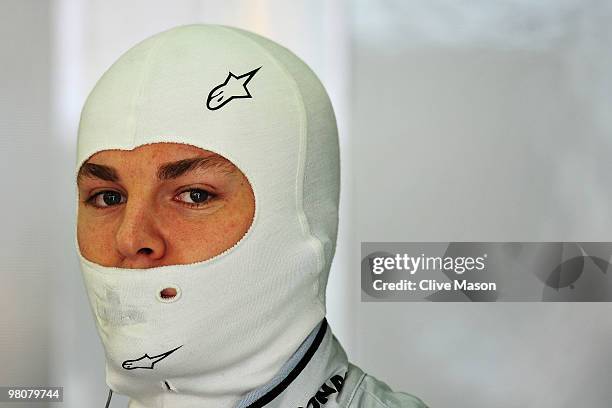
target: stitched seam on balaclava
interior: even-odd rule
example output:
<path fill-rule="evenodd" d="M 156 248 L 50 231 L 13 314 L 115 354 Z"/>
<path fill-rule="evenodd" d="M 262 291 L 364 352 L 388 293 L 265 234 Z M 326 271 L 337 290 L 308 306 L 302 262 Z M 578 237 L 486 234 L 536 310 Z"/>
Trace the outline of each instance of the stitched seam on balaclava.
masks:
<path fill-rule="evenodd" d="M 140 114 L 143 96 L 146 88 L 146 84 L 149 80 L 150 74 L 153 68 L 154 62 L 152 62 L 155 52 L 167 41 L 168 37 L 164 37 L 157 40 L 148 53 L 142 69 L 142 76 L 136 92 L 132 101 L 132 108 L 130 118 L 130 126 L 132 133 L 132 140 L 130 145 L 131 149 L 135 147 L 138 130 L 137 126 L 141 121 L 137 120 Z"/>
<path fill-rule="evenodd" d="M 318 307 L 325 313 L 325 307 L 320 301 L 319 277 L 322 272 L 325 265 L 325 260 L 323 246 L 319 238 L 312 234 L 303 206 L 303 188 L 304 182 L 307 145 L 307 116 L 303 101 L 303 96 L 295 79 L 288 71 L 284 65 L 279 61 L 263 46 L 256 41 L 238 31 L 220 25 L 219 27 L 225 30 L 232 32 L 254 44 L 265 53 L 276 66 L 283 71 L 291 84 L 300 109 L 300 138 L 298 164 L 296 180 L 296 203 L 298 219 L 302 228 L 302 233 L 308 238 L 307 240 L 313 249 L 317 260 L 317 265 L 316 278 L 313 287 L 314 293 L 316 297 Z"/>

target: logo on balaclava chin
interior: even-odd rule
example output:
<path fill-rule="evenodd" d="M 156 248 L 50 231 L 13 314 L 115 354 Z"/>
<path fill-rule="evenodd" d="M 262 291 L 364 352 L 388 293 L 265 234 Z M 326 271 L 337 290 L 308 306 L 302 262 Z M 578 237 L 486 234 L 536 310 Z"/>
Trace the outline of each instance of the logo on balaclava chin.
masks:
<path fill-rule="evenodd" d="M 127 360 L 122 363 L 122 367 L 127 370 L 142 369 L 154 369 L 155 364 L 164 359 L 174 352 L 179 349 L 182 345 L 180 346 L 161 354 L 153 356 L 152 357 L 145 353 L 142 357 L 132 360 Z"/>
<path fill-rule="evenodd" d="M 216 110 L 222 107 L 232 100 L 240 98 L 253 98 L 247 87 L 248 83 L 261 67 L 261 66 L 244 74 L 237 76 L 230 71 L 224 82 L 211 90 L 208 96 L 206 105 L 209 110 Z"/>

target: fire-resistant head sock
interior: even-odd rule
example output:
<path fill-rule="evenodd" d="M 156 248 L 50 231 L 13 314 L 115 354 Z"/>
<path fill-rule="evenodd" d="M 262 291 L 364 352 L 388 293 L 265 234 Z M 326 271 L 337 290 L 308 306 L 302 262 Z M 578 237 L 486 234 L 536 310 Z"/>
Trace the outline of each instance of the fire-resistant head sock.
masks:
<path fill-rule="evenodd" d="M 130 150 L 146 144 L 167 142 L 188 144 L 219 154 L 237 166 L 250 182 L 255 198 L 255 216 L 247 233 L 232 247 L 212 258 L 191 264 L 171 265 L 137 270 L 103 266 L 84 258 L 76 242 L 86 290 L 106 356 L 106 382 L 113 391 L 130 397 L 130 407 L 164 407 L 183 408 L 197 406 L 231 407 L 245 394 L 269 381 L 325 315 L 325 290 L 336 241 L 338 221 L 339 178 L 339 154 L 336 122 L 330 101 L 319 79 L 303 61 L 279 44 L 251 32 L 227 26 L 198 24 L 177 27 L 150 37 L 127 51 L 107 70 L 92 90 L 82 111 L 79 129 L 75 179 L 82 164 L 96 152 L 112 149 Z M 179 295 L 169 301 L 159 296 L 160 288 L 177 287 Z"/>

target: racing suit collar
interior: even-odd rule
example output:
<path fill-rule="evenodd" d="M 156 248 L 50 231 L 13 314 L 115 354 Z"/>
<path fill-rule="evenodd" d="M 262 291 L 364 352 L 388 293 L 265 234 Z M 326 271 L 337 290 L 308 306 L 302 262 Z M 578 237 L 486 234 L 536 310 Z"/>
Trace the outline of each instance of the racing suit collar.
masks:
<path fill-rule="evenodd" d="M 321 398 L 320 390 L 325 387 L 327 396 L 341 390 L 348 367 L 348 360 L 346 354 L 333 334 L 325 318 L 321 323 L 315 328 L 292 357 L 269 383 L 249 393 L 237 404 L 236 408 L 259 408 L 294 407 L 307 406 L 309 400 L 315 397 Z"/>

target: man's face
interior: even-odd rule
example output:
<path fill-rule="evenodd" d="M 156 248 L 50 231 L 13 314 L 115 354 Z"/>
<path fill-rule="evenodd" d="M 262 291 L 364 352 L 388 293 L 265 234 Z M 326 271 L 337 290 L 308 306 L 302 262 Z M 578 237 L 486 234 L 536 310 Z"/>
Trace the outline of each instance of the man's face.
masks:
<path fill-rule="evenodd" d="M 147 268 L 168 265 L 193 263 L 211 258 L 232 247 L 248 230 L 254 217 L 255 203 L 252 189 L 244 174 L 228 160 L 216 154 L 190 145 L 171 143 L 158 143 L 141 146 L 131 151 L 107 150 L 96 153 L 81 167 L 78 180 L 79 204 L 77 239 L 81 252 L 86 259 L 104 266 L 127 268 Z"/>

